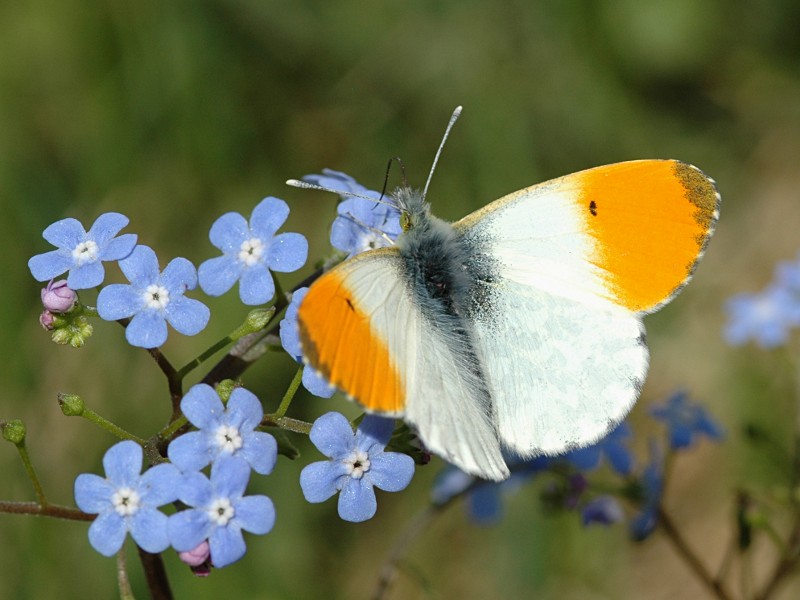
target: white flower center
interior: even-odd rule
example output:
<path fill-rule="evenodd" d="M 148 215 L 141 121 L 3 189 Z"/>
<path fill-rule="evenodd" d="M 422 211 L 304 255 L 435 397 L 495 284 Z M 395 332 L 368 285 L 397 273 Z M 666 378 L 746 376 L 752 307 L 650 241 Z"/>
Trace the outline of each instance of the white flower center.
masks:
<path fill-rule="evenodd" d="M 227 425 L 222 425 L 215 431 L 215 440 L 220 450 L 231 454 L 242 447 L 243 443 L 242 436 L 237 428 Z"/>
<path fill-rule="evenodd" d="M 145 306 L 150 309 L 159 310 L 165 309 L 170 300 L 168 291 L 165 287 L 155 284 L 151 284 L 145 289 L 144 296 Z"/>
<path fill-rule="evenodd" d="M 234 517 L 235 511 L 228 498 L 217 498 L 208 506 L 207 513 L 210 521 L 216 525 L 224 527 Z"/>
<path fill-rule="evenodd" d="M 355 479 L 360 479 L 370 468 L 370 461 L 367 453 L 361 450 L 355 450 L 343 461 L 345 465 L 349 476 Z"/>
<path fill-rule="evenodd" d="M 91 240 L 87 240 L 76 245 L 72 252 L 72 257 L 78 266 L 88 263 L 94 262 L 98 259 L 99 253 L 99 248 L 95 242 Z"/>
<path fill-rule="evenodd" d="M 246 266 L 251 267 L 259 262 L 265 250 L 265 245 L 261 239 L 255 237 L 243 242 L 240 247 L 238 257 L 239 261 L 245 264 Z"/>
<path fill-rule="evenodd" d="M 116 490 L 111 499 L 112 504 L 117 513 L 123 516 L 129 516 L 134 514 L 140 507 L 140 497 L 137 491 L 127 487 L 123 487 Z"/>
<path fill-rule="evenodd" d="M 373 249 L 386 247 L 390 245 L 384 237 L 378 233 L 370 230 L 370 231 L 363 232 L 359 238 L 357 245 L 358 253 L 364 252 Z"/>

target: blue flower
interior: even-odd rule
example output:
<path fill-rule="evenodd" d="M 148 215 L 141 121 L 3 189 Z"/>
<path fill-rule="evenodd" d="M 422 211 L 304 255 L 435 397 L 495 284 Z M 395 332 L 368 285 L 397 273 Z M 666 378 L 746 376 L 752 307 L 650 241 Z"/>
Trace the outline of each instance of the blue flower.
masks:
<path fill-rule="evenodd" d="M 226 408 L 215 390 L 207 384 L 197 384 L 191 388 L 181 401 L 181 410 L 190 422 L 199 429 L 180 436 L 171 442 L 168 448 L 169 460 L 183 471 L 199 470 L 220 457 L 232 455 L 242 458 L 258 473 L 264 475 L 271 473 L 275 465 L 277 457 L 277 444 L 272 435 L 256 430 L 264 416 L 262 405 L 254 394 L 243 388 L 235 388 L 231 394 Z"/>
<path fill-rule="evenodd" d="M 308 253 L 308 242 L 300 233 L 285 233 L 274 235 L 289 216 L 289 207 L 284 201 L 274 197 L 266 197 L 253 210 L 249 223 L 240 213 L 230 212 L 218 218 L 210 229 L 209 237 L 212 244 L 223 252 L 222 256 L 207 260 L 200 265 L 198 273 L 200 286 L 204 292 L 212 296 L 220 296 L 229 290 L 238 280 L 240 300 L 249 306 L 263 304 L 274 298 L 275 286 L 270 271 L 291 272 L 298 270 L 305 264 Z"/>
<path fill-rule="evenodd" d="M 629 523 L 629 529 L 633 539 L 639 541 L 643 540 L 653 532 L 658 522 L 660 505 L 663 492 L 663 453 L 656 443 L 651 441 L 650 447 L 651 453 L 651 461 L 645 468 L 639 481 L 641 495 L 640 502 L 642 507 L 640 513 Z"/>
<path fill-rule="evenodd" d="M 212 463 L 210 480 L 202 473 L 196 470 L 185 473 L 178 491 L 178 499 L 191 508 L 174 514 L 169 518 L 168 529 L 169 539 L 173 547 L 180 552 L 192 551 L 205 540 L 209 541 L 211 559 L 215 567 L 221 568 L 238 560 L 247 552 L 242 530 L 261 535 L 268 533 L 273 527 L 275 520 L 274 505 L 268 497 L 262 495 L 244 496 L 251 469 L 243 459 L 233 456 L 225 456 Z"/>
<path fill-rule="evenodd" d="M 392 434 L 394 425 L 393 420 L 370 415 L 365 416 L 355 434 L 346 418 L 339 413 L 330 412 L 317 419 L 311 429 L 310 438 L 316 447 L 332 460 L 309 464 L 301 471 L 300 482 L 306 500 L 313 503 L 323 502 L 339 492 L 338 512 L 343 521 L 362 522 L 373 517 L 378 507 L 373 487 L 392 492 L 403 490 L 410 482 L 414 473 L 414 460 L 405 454 L 383 451 Z"/>
<path fill-rule="evenodd" d="M 796 293 L 800 293 L 800 254 L 795 261 L 781 261 L 777 266 L 775 272 L 775 279 L 778 286 Z"/>
<path fill-rule="evenodd" d="M 194 266 L 186 258 L 174 258 L 160 274 L 157 257 L 151 248 L 141 245 L 136 247 L 129 257 L 119 262 L 120 267 L 131 284 L 112 284 L 101 290 L 97 300 L 97 309 L 100 317 L 106 320 L 115 320 L 132 317 L 126 329 L 126 338 L 131 345 L 147 348 L 156 348 L 167 340 L 167 321 L 177 331 L 185 335 L 195 335 L 206 327 L 211 313 L 203 303 L 184 296 L 185 291 L 194 289 L 198 281 Z"/>
<path fill-rule="evenodd" d="M 332 226 L 330 240 L 334 247 L 348 254 L 348 258 L 366 250 L 390 246 L 392 241 L 396 239 L 402 231 L 400 224 L 400 213 L 390 197 L 385 196 L 381 202 L 377 202 L 381 197 L 381 193 L 366 188 L 344 173 L 324 168 L 322 175 L 306 175 L 303 179 L 311 183 L 334 190 L 353 193 L 376 199 L 375 203 L 365 199 L 342 195 L 343 200 L 337 207 L 338 215 Z"/>
<path fill-rule="evenodd" d="M 665 423 L 668 430 L 671 448 L 676 449 L 686 448 L 692 445 L 695 435 L 703 434 L 717 441 L 723 437 L 723 430 L 711 417 L 703 407 L 688 401 L 688 394 L 684 391 L 679 391 L 672 395 L 667 401 L 665 405 L 651 407 L 650 414 L 655 418 Z"/>
<path fill-rule="evenodd" d="M 624 513 L 622 507 L 617 499 L 611 496 L 604 495 L 595 498 L 585 504 L 581 510 L 582 524 L 585 526 L 592 524 L 610 525 L 622 521 L 624 517 Z"/>
<path fill-rule="evenodd" d="M 76 504 L 83 512 L 98 515 L 89 528 L 89 541 L 98 552 L 108 557 L 119 551 L 128 531 L 143 550 L 152 553 L 162 552 L 170 543 L 167 533 L 168 518 L 156 508 L 176 500 L 180 474 L 177 468 L 170 464 L 160 464 L 149 469 L 140 476 L 143 454 L 141 447 L 133 441 L 122 441 L 111 447 L 103 458 L 106 479 L 93 474 L 82 474 L 77 477 L 74 488 Z"/>
<path fill-rule="evenodd" d="M 762 292 L 755 294 L 739 294 L 728 299 L 725 306 L 728 314 L 728 322 L 725 327 L 724 334 L 728 344 L 741 345 L 752 339 L 763 348 L 774 348 L 782 345 L 787 341 L 791 328 L 800 325 L 800 296 L 780 285 L 772 285 Z"/>
<path fill-rule="evenodd" d="M 105 273 L 102 261 L 114 261 L 123 259 L 131 253 L 137 241 L 137 235 L 127 234 L 115 237 L 118 232 L 128 224 L 128 218 L 118 213 L 106 213 L 98 217 L 87 233 L 80 222 L 72 218 L 63 219 L 52 224 L 43 231 L 43 238 L 59 249 L 34 256 L 28 261 L 28 266 L 34 278 L 40 281 L 49 281 L 69 270 L 67 284 L 70 289 L 77 290 L 95 287 L 102 283 Z"/>
<path fill-rule="evenodd" d="M 284 318 L 280 323 L 280 339 L 283 347 L 298 363 L 302 363 L 302 355 L 297 318 L 298 309 L 309 288 L 305 287 L 297 290 L 293 293 L 291 301 L 286 310 Z M 310 366 L 305 366 L 302 375 L 302 384 L 311 394 L 328 399 L 337 391 Z"/>
<path fill-rule="evenodd" d="M 614 471 L 622 475 L 628 475 L 631 471 L 633 464 L 633 458 L 631 452 L 625 443 L 631 434 L 630 426 L 626 422 L 622 422 L 604 437 L 591 446 L 570 451 L 562 457 L 580 470 L 588 471 L 596 469 L 600 465 L 601 456 L 604 455 Z"/>

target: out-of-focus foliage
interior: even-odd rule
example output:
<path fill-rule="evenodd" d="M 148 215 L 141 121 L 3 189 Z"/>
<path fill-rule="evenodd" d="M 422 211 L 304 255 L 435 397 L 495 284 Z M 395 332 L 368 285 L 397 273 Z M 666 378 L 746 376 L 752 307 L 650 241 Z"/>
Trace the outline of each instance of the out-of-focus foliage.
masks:
<path fill-rule="evenodd" d="M 264 195 L 281 196 L 293 207 L 287 228 L 309 236 L 311 258 L 326 254 L 335 197 L 286 188 L 283 181 L 328 167 L 346 171 L 371 189 L 381 189 L 388 157 L 401 156 L 411 184 L 423 185 L 447 118 L 457 103 L 465 107 L 441 160 L 429 196 L 438 215 L 455 219 L 507 192 L 586 167 L 633 158 L 678 158 L 697 165 L 718 181 L 723 198 L 722 219 L 694 281 L 672 305 L 648 321 L 652 359 L 651 375 L 631 420 L 642 422 L 650 401 L 679 386 L 706 400 L 731 434 L 727 441 L 683 457 L 664 500 L 709 565 L 720 563 L 732 522 L 734 481 L 767 488 L 783 474 L 737 435 L 742 423 L 754 422 L 788 442 L 797 409 L 791 373 L 782 356 L 749 347 L 728 349 L 721 337 L 724 298 L 768 283 L 775 261 L 796 255 L 800 217 L 800 5 L 790 0 L 713 0 L 562 2 L 415 0 L 381 2 L 233 0 L 182 1 L 44 0 L 0 5 L 0 319 L 2 375 L 1 417 L 26 419 L 30 451 L 53 502 L 72 504 L 72 482 L 79 472 L 97 472 L 102 452 L 113 443 L 84 423 L 62 417 L 55 392 L 78 392 L 98 411 L 144 434 L 167 422 L 166 387 L 146 353 L 125 346 L 121 328 L 101 327 L 82 350 L 54 346 L 38 325 L 39 289 L 25 266 L 29 256 L 49 249 L 40 236 L 45 225 L 68 215 L 87 222 L 112 209 L 127 214 L 140 242 L 156 248 L 165 261 L 180 254 L 198 263 L 216 254 L 206 237 L 211 222 L 228 209 L 247 214 Z M 509 500 L 503 521 L 491 529 L 474 528 L 458 510 L 447 513 L 412 547 L 394 597 L 420 597 L 428 587 L 444 597 L 637 598 L 701 597 L 703 591 L 658 535 L 633 547 L 622 528 L 582 530 L 574 519 L 542 516 L 534 493 L 523 491 Z M 177 597 L 366 598 L 390 544 L 426 500 L 437 465 L 421 469 L 406 492 L 381 496 L 377 518 L 360 525 L 339 522 L 333 504 L 307 505 L 298 484 L 300 467 L 316 457 L 310 444 L 301 444 L 302 461 L 279 460 L 277 471 L 253 491 L 273 497 L 278 515 L 273 533 L 249 541 L 247 559 L 204 580 L 173 574 Z M 0 598 L 82 598 L 90 581 L 95 597 L 115 594 L 114 563 L 90 550 L 84 524 L 0 515 Z M 296 367 L 289 356 L 276 353 L 246 373 L 247 385 L 274 411 Z M 28 500 L 33 494 L 11 445 L 0 450 L 0 499 Z M 200 338 L 208 345 L 242 321 L 246 311 L 232 295 L 209 301 L 213 320 Z M 342 399 L 322 400 L 296 399 L 308 418 L 347 407 Z M 197 340 L 170 339 L 165 349 L 179 364 L 192 357 Z M 142 587 L 130 546 L 134 589 Z M 765 576 L 756 557 L 752 578 Z M 797 595 L 796 581 L 781 597 Z M 170 572 L 182 570 L 171 556 Z M 748 552 L 769 551 L 756 543 Z"/>

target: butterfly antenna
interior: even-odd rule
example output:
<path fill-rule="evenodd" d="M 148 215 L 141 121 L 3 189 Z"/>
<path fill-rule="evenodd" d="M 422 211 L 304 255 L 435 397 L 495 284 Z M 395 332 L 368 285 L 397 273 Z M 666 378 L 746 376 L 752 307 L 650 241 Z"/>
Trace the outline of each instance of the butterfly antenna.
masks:
<path fill-rule="evenodd" d="M 310 189 L 332 193 L 342 196 L 351 197 L 367 200 L 374 203 L 384 204 L 391 207 L 396 208 L 396 203 L 388 202 L 382 200 L 344 190 L 329 188 L 310 183 L 305 181 L 294 179 L 288 179 L 285 183 L 290 186 L 302 189 Z"/>
<path fill-rule="evenodd" d="M 434 172 L 439 158 L 445 143 L 453 126 L 460 115 L 462 111 L 462 106 L 457 106 L 454 111 L 451 117 L 441 142 L 434 159 L 429 175 L 428 179 L 424 188 L 422 196 L 423 200 L 426 198 L 428 189 Z"/>
<path fill-rule="evenodd" d="M 369 225 L 359 219 L 350 213 L 345 214 L 340 216 L 351 221 L 360 227 L 367 231 L 369 231 L 382 238 L 391 246 L 395 243 L 386 233 L 375 227 Z"/>

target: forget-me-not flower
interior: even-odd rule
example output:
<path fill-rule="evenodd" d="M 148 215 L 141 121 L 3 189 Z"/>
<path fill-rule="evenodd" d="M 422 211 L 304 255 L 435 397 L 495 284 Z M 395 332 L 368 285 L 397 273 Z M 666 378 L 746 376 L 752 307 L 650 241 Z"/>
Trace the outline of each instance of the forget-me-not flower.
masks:
<path fill-rule="evenodd" d="M 190 422 L 200 430 L 181 435 L 171 442 L 168 448 L 168 455 L 173 464 L 184 471 L 201 469 L 219 457 L 233 455 L 242 458 L 258 473 L 264 475 L 271 473 L 275 465 L 277 457 L 277 443 L 273 436 L 265 432 L 255 431 L 264 416 L 262 405 L 254 394 L 241 387 L 234 388 L 225 407 L 217 393 L 210 385 L 200 383 L 192 387 L 181 401 L 181 410 Z"/>
<path fill-rule="evenodd" d="M 87 233 L 80 222 L 72 218 L 63 219 L 52 224 L 44 230 L 43 237 L 58 249 L 31 257 L 28 266 L 34 278 L 40 281 L 49 281 L 69 270 L 67 282 L 72 291 L 95 287 L 101 284 L 104 278 L 105 272 L 102 262 L 120 260 L 128 256 L 134 248 L 138 237 L 134 234 L 126 234 L 115 237 L 129 222 L 128 218 L 118 213 L 105 213 L 97 218 Z"/>
<path fill-rule="evenodd" d="M 604 455 L 614 471 L 622 475 L 628 475 L 631 471 L 633 464 L 633 459 L 630 449 L 626 446 L 626 441 L 631 435 L 630 427 L 626 422 L 622 422 L 614 429 L 594 444 L 571 451 L 562 457 L 580 470 L 589 471 L 598 467 L 602 456 Z"/>
<path fill-rule="evenodd" d="M 639 541 L 643 540 L 653 532 L 658 522 L 659 512 L 663 491 L 663 465 L 664 459 L 662 450 L 654 441 L 650 443 L 651 461 L 645 468 L 639 481 L 641 488 L 641 510 L 629 523 L 630 532 L 633 539 Z"/>
<path fill-rule="evenodd" d="M 696 435 L 705 435 L 717 441 L 723 437 L 723 432 L 721 428 L 701 405 L 689 402 L 688 395 L 685 391 L 679 391 L 672 395 L 663 406 L 651 406 L 650 413 L 656 419 L 664 422 L 668 429 L 671 449 L 677 449 L 686 448 L 691 446 Z"/>
<path fill-rule="evenodd" d="M 186 552 L 197 548 L 204 540 L 208 540 L 211 560 L 215 567 L 221 568 L 238 560 L 247 552 L 242 530 L 257 534 L 266 534 L 272 529 L 275 519 L 274 505 L 268 497 L 261 495 L 244 496 L 250 473 L 250 466 L 242 459 L 234 455 L 220 458 L 212 464 L 210 479 L 197 470 L 185 473 L 178 491 L 178 499 L 191 508 L 172 515 L 169 520 L 168 531 L 171 544 L 178 552 Z"/>
<path fill-rule="evenodd" d="M 115 320 L 132 317 L 126 329 L 126 338 L 130 344 L 145 348 L 154 348 L 162 345 L 167 339 L 167 322 L 178 332 L 185 335 L 195 335 L 205 328 L 210 317 L 210 312 L 207 306 L 197 300 L 185 297 L 184 293 L 195 288 L 197 284 L 197 274 L 191 262 L 184 258 L 174 258 L 161 273 L 156 255 L 150 247 L 140 245 L 136 247 L 129 257 L 119 262 L 120 267 L 131 284 L 111 284 L 101 290 L 97 300 L 97 309 L 100 317 L 106 320 Z"/>
<path fill-rule="evenodd" d="M 299 307 L 309 288 L 305 287 L 297 290 L 293 293 L 291 301 L 286 310 L 284 318 L 280 323 L 280 339 L 283 347 L 298 363 L 302 363 L 302 353 L 300 341 L 297 315 Z M 335 392 L 335 387 L 333 387 L 310 366 L 306 365 L 303 370 L 302 377 L 302 385 L 311 393 L 322 398 L 330 398 Z"/>
<path fill-rule="evenodd" d="M 323 502 L 339 492 L 338 511 L 342 519 L 353 522 L 362 522 L 373 517 L 378 507 L 373 487 L 392 492 L 403 490 L 410 482 L 414 473 L 414 460 L 406 454 L 383 451 L 392 436 L 394 420 L 370 415 L 365 416 L 355 434 L 346 418 L 340 413 L 330 412 L 317 419 L 311 429 L 310 438 L 314 445 L 331 460 L 308 464 L 301 472 L 300 483 L 306 500 L 313 503 Z"/>
<path fill-rule="evenodd" d="M 276 233 L 289 216 L 289 207 L 284 201 L 274 197 L 267 197 L 258 204 L 253 211 L 249 223 L 240 213 L 230 212 L 218 218 L 211 227 L 209 237 L 212 244 L 223 252 L 222 256 L 207 260 L 200 265 L 198 272 L 200 286 L 204 292 L 212 296 L 220 296 L 229 290 L 238 280 L 240 300 L 246 305 L 261 305 L 272 299 L 275 292 L 275 285 L 270 271 L 291 272 L 298 270 L 305 264 L 308 253 L 308 242 L 300 233 Z"/>
<path fill-rule="evenodd" d="M 624 519 L 624 513 L 621 505 L 617 499 L 612 496 L 607 495 L 603 495 L 595 498 L 586 503 L 582 508 L 581 513 L 582 524 L 585 526 L 592 524 L 610 525 L 615 523 L 620 522 Z"/>
<path fill-rule="evenodd" d="M 353 193 L 375 199 L 375 202 L 366 199 L 342 195 L 343 200 L 337 207 L 338 215 L 332 226 L 330 240 L 334 247 L 348 254 L 348 258 L 367 250 L 390 246 L 392 241 L 396 239 L 402 231 L 400 224 L 400 213 L 391 197 L 384 196 L 382 200 L 379 192 L 364 187 L 347 174 L 329 169 L 324 169 L 321 175 L 305 175 L 302 180 L 333 190 Z"/>
<path fill-rule="evenodd" d="M 739 294 L 728 299 L 725 306 L 729 318 L 724 330 L 725 339 L 732 345 L 741 345 L 753 339 L 761 348 L 773 348 L 783 345 L 788 339 L 791 328 L 800 326 L 800 296 L 781 285 L 772 285 L 761 292 L 753 294 Z"/>
<path fill-rule="evenodd" d="M 90 474 L 82 474 L 77 477 L 74 487 L 76 504 L 83 512 L 98 515 L 89 528 L 89 541 L 98 552 L 109 557 L 121 549 L 127 531 L 131 534 L 136 543 L 147 552 L 156 553 L 165 550 L 170 543 L 167 533 L 168 517 L 156 509 L 177 499 L 178 484 L 181 480 L 180 473 L 176 467 L 167 463 L 154 466 L 141 474 L 143 454 L 142 449 L 137 443 L 128 440 L 117 443 L 106 452 L 103 461 L 106 477 Z"/>

